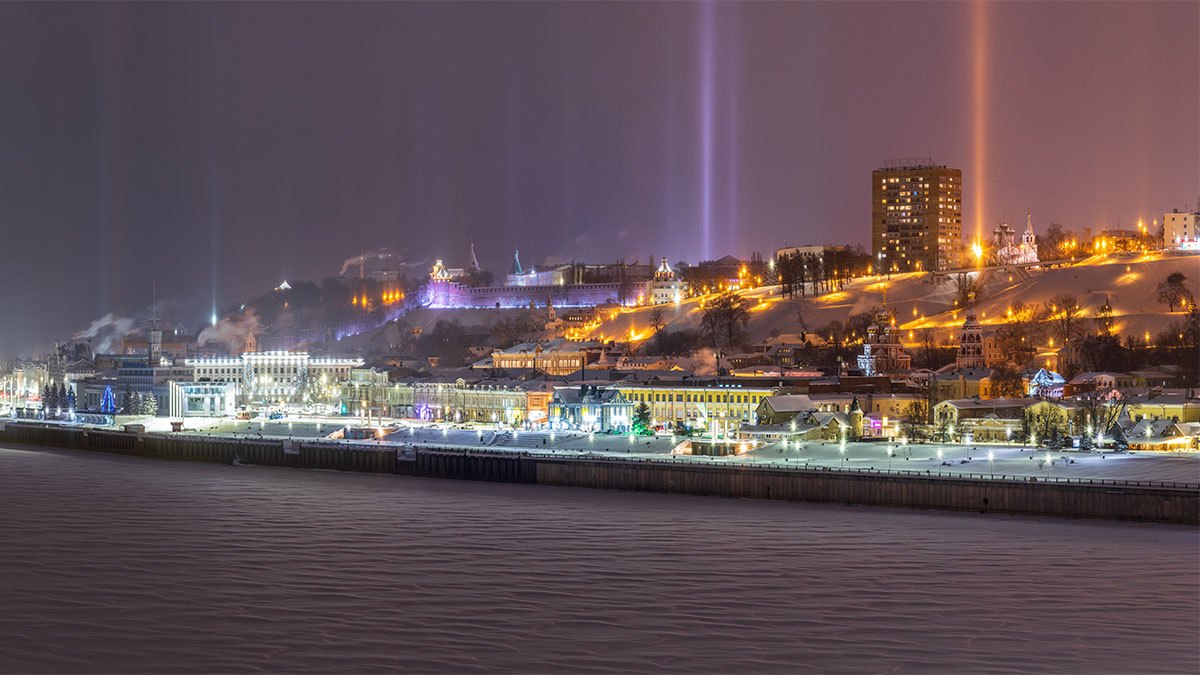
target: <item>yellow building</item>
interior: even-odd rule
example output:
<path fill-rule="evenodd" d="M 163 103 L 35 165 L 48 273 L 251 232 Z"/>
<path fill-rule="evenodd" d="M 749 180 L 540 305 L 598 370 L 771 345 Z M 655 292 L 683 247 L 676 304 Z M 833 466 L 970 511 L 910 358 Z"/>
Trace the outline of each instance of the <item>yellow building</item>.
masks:
<path fill-rule="evenodd" d="M 1186 390 L 1161 391 L 1161 392 L 1144 400 L 1138 399 L 1131 400 L 1129 404 L 1129 414 L 1135 418 L 1140 417 L 1155 420 L 1173 420 L 1186 423 L 1195 422 L 1200 422 L 1200 397 L 1194 396 L 1189 398 Z"/>
<path fill-rule="evenodd" d="M 944 374 L 937 374 L 936 379 L 936 400 L 940 401 L 954 399 L 978 398 L 983 399 L 1001 398 L 1001 392 L 997 391 L 992 379 L 992 370 L 988 368 L 972 368 Z M 1008 392 L 1009 395 L 1022 393 L 1028 390 L 1028 380 L 1023 378 L 1019 392 Z"/>
<path fill-rule="evenodd" d="M 710 435 L 715 430 L 717 437 L 734 437 L 742 424 L 756 424 L 759 404 L 774 391 L 769 386 L 743 386 L 735 384 L 679 383 L 634 384 L 618 383 L 613 384 L 636 408 L 643 402 L 650 407 L 655 426 L 681 423 Z"/>

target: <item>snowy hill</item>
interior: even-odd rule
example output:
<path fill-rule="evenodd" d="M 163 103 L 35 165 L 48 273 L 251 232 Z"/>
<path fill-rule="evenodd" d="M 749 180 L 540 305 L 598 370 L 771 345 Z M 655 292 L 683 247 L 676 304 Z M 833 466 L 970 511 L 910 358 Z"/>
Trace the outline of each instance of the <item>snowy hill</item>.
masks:
<path fill-rule="evenodd" d="M 1124 256 L 1115 255 L 1091 258 L 1072 266 L 1023 271 L 984 273 L 984 289 L 977 304 L 981 324 L 1002 324 L 1012 303 L 1042 304 L 1063 293 L 1075 295 L 1087 319 L 1093 318 L 1107 299 L 1114 310 L 1114 325 L 1120 336 L 1159 332 L 1184 314 L 1177 305 L 1174 316 L 1156 298 L 1156 286 L 1173 272 L 1183 272 L 1194 295 L 1200 298 L 1200 256 L 1177 256 L 1153 253 Z M 750 341 L 763 341 L 773 329 L 783 333 L 810 332 L 832 321 L 841 321 L 851 314 L 866 312 L 884 305 L 895 309 L 904 330 L 926 327 L 945 328 L 947 334 L 937 336 L 943 340 L 962 325 L 963 313 L 955 307 L 956 285 L 953 278 L 920 272 L 882 277 L 867 277 L 848 284 L 843 290 L 808 298 L 780 299 L 778 287 L 766 287 L 739 293 L 753 303 L 748 330 Z M 595 328 L 588 337 L 627 339 L 632 332 L 639 340 L 649 336 L 649 306 L 629 310 Z M 700 299 L 690 299 L 678 305 L 662 305 L 669 327 L 699 329 L 702 315 Z"/>

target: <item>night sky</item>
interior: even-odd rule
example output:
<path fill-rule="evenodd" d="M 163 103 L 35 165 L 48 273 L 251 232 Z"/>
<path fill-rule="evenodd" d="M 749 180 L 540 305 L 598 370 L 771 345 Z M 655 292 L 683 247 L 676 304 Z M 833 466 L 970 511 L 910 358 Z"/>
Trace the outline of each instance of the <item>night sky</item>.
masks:
<path fill-rule="evenodd" d="M 472 237 L 483 265 L 503 273 L 516 247 L 526 263 L 668 256 L 674 261 L 772 251 L 783 244 L 869 242 L 870 172 L 888 157 L 930 156 L 964 172 L 964 232 L 1031 210 L 1037 228 L 1055 220 L 1071 228 L 1126 226 L 1176 208 L 1194 208 L 1200 193 L 1200 3 L 969 3 L 550 4 L 287 3 L 0 4 L 0 213 L 4 250 L 0 354 L 29 353 L 109 312 L 142 312 L 156 280 L 161 296 L 187 301 L 174 318 L 199 328 L 214 298 L 221 308 L 287 280 L 336 275 L 344 258 L 382 245 L 406 250 L 415 262 L 440 257 L 461 266 Z"/>

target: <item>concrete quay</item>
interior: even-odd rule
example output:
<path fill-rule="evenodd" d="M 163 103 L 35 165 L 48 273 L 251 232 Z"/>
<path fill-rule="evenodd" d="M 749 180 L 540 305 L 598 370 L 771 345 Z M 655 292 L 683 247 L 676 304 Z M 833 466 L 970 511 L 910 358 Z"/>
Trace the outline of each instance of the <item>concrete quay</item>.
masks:
<path fill-rule="evenodd" d="M 1197 486 L 1147 482 L 1085 481 L 1068 482 L 1015 478 L 992 479 L 900 474 L 823 468 L 790 468 L 718 465 L 654 460 L 535 454 L 507 451 L 450 449 L 427 445 L 243 439 L 144 433 L 19 422 L 0 423 L 0 442 L 99 452 L 171 460 L 335 470 L 429 477 L 726 497 L 979 512 L 984 513 L 1106 519 L 1200 525 L 1200 490 Z"/>

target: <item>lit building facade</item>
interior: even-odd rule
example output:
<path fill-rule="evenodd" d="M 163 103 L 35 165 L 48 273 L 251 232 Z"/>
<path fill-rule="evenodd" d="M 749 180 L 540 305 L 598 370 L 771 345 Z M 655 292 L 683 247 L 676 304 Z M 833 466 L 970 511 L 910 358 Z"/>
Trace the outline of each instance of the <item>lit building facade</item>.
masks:
<path fill-rule="evenodd" d="M 170 417 L 218 417 L 233 416 L 236 411 L 238 386 L 236 382 L 189 382 L 173 381 L 168 384 L 168 405 L 167 412 Z"/>
<path fill-rule="evenodd" d="M 1164 214 L 1162 222 L 1163 228 L 1163 240 L 1166 247 L 1171 249 L 1192 250 L 1200 250 L 1200 212 L 1181 213 L 1176 210 L 1171 213 Z"/>
<path fill-rule="evenodd" d="M 1036 239 L 1031 220 L 1031 214 L 1027 213 L 1027 228 L 1021 236 L 1020 242 L 1017 241 L 1016 232 L 1007 221 L 1003 221 L 993 232 L 993 240 L 992 244 L 994 263 L 1002 265 L 1035 263 L 1039 261 Z"/>
<path fill-rule="evenodd" d="M 546 343 L 525 343 L 503 350 L 494 350 L 492 357 L 493 367 L 499 369 L 532 369 L 556 376 L 569 375 L 585 368 L 590 361 L 594 359 L 594 354 L 586 349 L 587 343 L 573 343 L 560 338 Z"/>
<path fill-rule="evenodd" d="M 304 352 L 271 351 L 267 352 L 245 352 L 235 357 L 223 357 L 188 359 L 184 363 L 194 370 L 195 381 L 236 382 L 239 386 L 239 396 L 241 404 L 268 404 L 330 402 L 338 400 L 340 383 L 349 377 L 350 370 L 363 366 L 363 359 L 351 357 L 314 357 Z"/>
<path fill-rule="evenodd" d="M 719 437 L 733 437 L 742 424 L 756 424 L 759 404 L 774 391 L 769 386 L 742 386 L 735 384 L 705 383 L 691 383 L 682 381 L 678 383 L 631 384 L 619 383 L 613 384 L 634 407 L 644 402 L 649 406 L 654 426 L 670 426 L 681 424 L 708 434 L 715 433 Z"/>
<path fill-rule="evenodd" d="M 862 353 L 857 358 L 858 368 L 867 376 L 908 374 L 911 370 L 911 356 L 905 352 L 899 337 L 886 317 L 880 315 L 875 322 L 869 326 Z"/>
<path fill-rule="evenodd" d="M 368 412 L 386 415 L 390 412 L 388 402 L 389 379 L 386 372 L 379 372 L 372 368 L 354 368 L 350 370 L 348 378 L 340 382 L 341 413 L 349 415 L 361 415 Z"/>
<path fill-rule="evenodd" d="M 987 363 L 984 355 L 983 336 L 982 327 L 978 320 L 974 304 L 974 294 L 971 292 L 966 313 L 966 317 L 961 330 L 959 348 L 956 360 L 956 368 L 960 370 L 986 367 Z"/>
<path fill-rule="evenodd" d="M 585 385 L 574 387 L 559 387 L 555 389 L 549 404 L 549 416 L 551 428 L 592 432 L 628 432 L 632 430 L 633 406 L 617 389 Z"/>
<path fill-rule="evenodd" d="M 929 159 L 916 159 L 889 160 L 872 173 L 872 251 L 880 270 L 901 272 L 954 269 L 961 267 L 962 234 L 962 171 L 935 164 Z"/>
<path fill-rule="evenodd" d="M 98 377 L 81 380 L 75 383 L 76 405 L 77 410 L 100 410 L 105 390 L 109 386 L 117 399 L 118 406 L 123 403 L 123 397 L 126 392 L 135 393 L 141 398 L 154 397 L 158 415 L 166 415 L 169 410 L 172 382 L 189 382 L 193 380 L 193 369 L 187 365 L 151 366 L 141 362 L 127 362 L 116 369 L 115 377 Z"/>
<path fill-rule="evenodd" d="M 656 305 L 665 304 L 680 303 L 686 294 L 686 284 L 678 278 L 676 273 L 666 258 L 662 258 L 651 283 L 651 291 L 650 295 L 651 303 Z"/>
<path fill-rule="evenodd" d="M 551 394 L 546 384 L 488 380 L 471 383 L 459 379 L 452 382 L 415 382 L 409 385 L 413 390 L 411 410 L 399 411 L 406 417 L 436 421 L 488 423 L 537 428 L 546 425 Z"/>
<path fill-rule="evenodd" d="M 15 407 L 25 407 L 40 399 L 43 389 L 52 380 L 46 362 L 37 362 L 25 361 L 15 363 L 9 372 L 3 376 L 2 384 L 3 395 L 6 402 Z"/>

